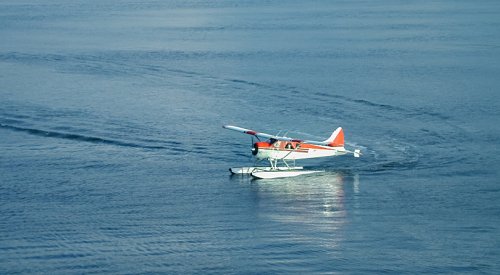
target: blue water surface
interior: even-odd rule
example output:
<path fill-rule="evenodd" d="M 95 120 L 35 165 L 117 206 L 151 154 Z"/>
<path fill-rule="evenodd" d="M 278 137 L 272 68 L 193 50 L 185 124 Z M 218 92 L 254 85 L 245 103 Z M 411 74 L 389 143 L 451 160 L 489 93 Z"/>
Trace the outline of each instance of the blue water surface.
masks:
<path fill-rule="evenodd" d="M 41 1 L 2 1 L 0 5 L 0 273 L 116 273 L 120 274 L 153 273 L 327 273 L 352 274 L 375 273 L 463 273 L 500 274 L 500 123 L 500 1 L 431 1 L 116 1 Z M 348 156 L 300 162 L 308 169 L 326 170 L 324 173 L 279 180 L 257 180 L 229 174 L 228 167 L 252 165 L 250 137 L 220 128 L 227 123 L 273 134 L 280 132 L 297 138 L 325 140 L 338 125 L 344 128 L 348 149 L 360 148 L 364 155 L 358 159 Z"/>

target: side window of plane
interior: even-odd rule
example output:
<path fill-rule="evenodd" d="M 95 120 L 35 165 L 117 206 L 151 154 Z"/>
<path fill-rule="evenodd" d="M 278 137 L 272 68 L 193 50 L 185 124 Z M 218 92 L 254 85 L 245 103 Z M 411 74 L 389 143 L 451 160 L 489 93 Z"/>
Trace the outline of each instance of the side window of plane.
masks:
<path fill-rule="evenodd" d="M 287 149 L 293 149 L 293 147 L 291 143 L 287 143 L 285 147 Z"/>

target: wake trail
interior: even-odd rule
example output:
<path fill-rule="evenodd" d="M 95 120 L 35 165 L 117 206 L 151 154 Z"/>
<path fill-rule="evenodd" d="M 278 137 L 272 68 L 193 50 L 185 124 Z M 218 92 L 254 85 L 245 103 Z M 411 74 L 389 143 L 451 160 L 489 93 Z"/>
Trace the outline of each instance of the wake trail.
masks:
<path fill-rule="evenodd" d="M 172 146 L 148 145 L 140 144 L 129 142 L 92 136 L 71 133 L 67 133 L 52 131 L 45 130 L 33 128 L 21 127 L 10 125 L 4 124 L 0 124 L 1 128 L 10 130 L 18 132 L 22 132 L 37 136 L 55 138 L 78 141 L 93 143 L 98 144 L 106 144 L 118 146 L 129 147 L 133 148 L 154 149 L 163 149 L 175 151 L 179 152 L 184 150 L 180 148 L 175 147 L 176 142 L 170 144 L 168 141 L 164 142 Z"/>

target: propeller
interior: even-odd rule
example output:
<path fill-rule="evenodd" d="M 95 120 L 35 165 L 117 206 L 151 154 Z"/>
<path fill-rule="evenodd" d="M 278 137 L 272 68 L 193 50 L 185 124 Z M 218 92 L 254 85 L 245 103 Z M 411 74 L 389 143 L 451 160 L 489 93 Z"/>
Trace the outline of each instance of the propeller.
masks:
<path fill-rule="evenodd" d="M 257 153 L 257 149 L 255 145 L 254 136 L 251 136 L 251 146 L 252 150 L 251 148 L 252 155 L 256 155 Z"/>

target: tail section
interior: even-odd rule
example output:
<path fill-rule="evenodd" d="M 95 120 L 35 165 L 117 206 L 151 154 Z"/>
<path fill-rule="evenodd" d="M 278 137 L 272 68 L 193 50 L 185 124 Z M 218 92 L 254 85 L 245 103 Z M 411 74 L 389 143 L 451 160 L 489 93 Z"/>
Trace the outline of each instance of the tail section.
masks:
<path fill-rule="evenodd" d="M 328 143 L 328 146 L 335 147 L 343 147 L 344 145 L 344 133 L 342 128 L 340 127 L 338 127 L 327 140 L 323 141 L 326 143 Z"/>

